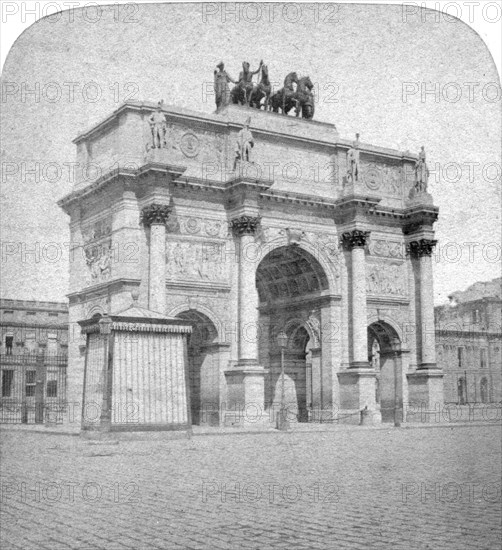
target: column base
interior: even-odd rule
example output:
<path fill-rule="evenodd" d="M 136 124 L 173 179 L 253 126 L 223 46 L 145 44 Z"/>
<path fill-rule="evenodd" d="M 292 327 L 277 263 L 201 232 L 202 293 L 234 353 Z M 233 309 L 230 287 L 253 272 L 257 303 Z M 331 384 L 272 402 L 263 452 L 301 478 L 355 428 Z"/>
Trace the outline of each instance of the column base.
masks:
<path fill-rule="evenodd" d="M 268 413 L 265 412 L 265 375 L 269 372 L 255 362 L 245 360 L 239 362 L 235 367 L 225 372 L 227 384 L 227 389 L 228 401 L 222 412 L 222 421 L 223 425 L 231 426 L 252 427 L 268 425 L 270 421 Z"/>
<path fill-rule="evenodd" d="M 444 404 L 443 387 L 443 372 L 434 364 L 429 364 L 434 366 L 430 368 L 418 368 L 415 372 L 407 374 L 408 384 L 408 398 L 409 406 L 415 408 L 417 407 L 423 410 L 435 411 L 437 409 L 442 409 Z"/>
<path fill-rule="evenodd" d="M 340 393 L 340 410 L 360 411 L 365 409 L 368 411 L 365 415 L 367 423 L 379 423 L 381 420 L 380 412 L 376 402 L 376 370 L 366 367 L 354 367 L 352 363 L 350 368 L 337 373 L 339 381 Z"/>

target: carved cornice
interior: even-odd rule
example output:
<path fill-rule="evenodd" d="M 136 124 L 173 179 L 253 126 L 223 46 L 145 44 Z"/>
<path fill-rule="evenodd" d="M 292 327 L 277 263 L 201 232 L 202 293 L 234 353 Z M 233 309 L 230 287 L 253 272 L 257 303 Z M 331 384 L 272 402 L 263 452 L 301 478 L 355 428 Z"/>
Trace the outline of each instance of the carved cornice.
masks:
<path fill-rule="evenodd" d="M 341 237 L 341 242 L 344 248 L 348 250 L 352 250 L 354 248 L 364 248 L 366 245 L 370 235 L 370 231 L 353 230 L 353 231 L 343 233 Z"/>
<path fill-rule="evenodd" d="M 257 216 L 258 217 L 244 215 L 237 218 L 232 219 L 229 223 L 229 225 L 235 235 L 238 236 L 249 234 L 254 235 L 257 231 L 259 227 L 261 221 L 261 217 Z"/>
<path fill-rule="evenodd" d="M 169 205 L 161 204 L 151 204 L 145 207 L 144 207 L 141 213 L 141 223 L 146 226 L 150 226 L 156 224 L 164 225 L 168 222 L 169 215 L 172 209 Z"/>
<path fill-rule="evenodd" d="M 425 256 L 431 256 L 434 248 L 437 244 L 437 240 L 429 239 L 422 239 L 415 241 L 410 241 L 407 245 L 407 252 L 410 256 L 419 258 Z"/>

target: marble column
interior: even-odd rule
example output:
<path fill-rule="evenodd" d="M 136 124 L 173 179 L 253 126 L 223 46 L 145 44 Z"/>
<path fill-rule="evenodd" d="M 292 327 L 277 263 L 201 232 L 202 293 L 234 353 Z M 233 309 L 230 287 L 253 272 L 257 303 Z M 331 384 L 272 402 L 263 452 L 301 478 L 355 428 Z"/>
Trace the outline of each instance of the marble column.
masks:
<path fill-rule="evenodd" d="M 166 225 L 171 209 L 170 205 L 162 204 L 151 204 L 143 208 L 141 221 L 145 227 L 150 227 L 149 269 L 149 282 L 148 305 L 148 309 L 164 314 L 166 309 L 166 276 L 165 257 Z"/>
<path fill-rule="evenodd" d="M 433 296 L 432 267 L 431 254 L 437 241 L 423 238 L 408 242 L 408 251 L 413 260 L 416 284 L 418 285 L 418 295 L 419 303 L 416 310 L 416 320 L 418 337 L 417 348 L 420 352 L 420 359 L 416 371 L 407 374 L 409 402 L 412 406 L 420 407 L 422 420 L 428 421 L 429 417 L 433 419 L 436 413 L 443 405 L 443 371 L 436 365 L 435 354 L 435 340 Z"/>
<path fill-rule="evenodd" d="M 238 239 L 239 260 L 238 273 L 238 361 L 234 368 L 226 371 L 228 395 L 228 405 L 230 409 L 236 411 L 240 424 L 265 424 L 269 422 L 268 414 L 265 410 L 265 376 L 267 372 L 258 362 L 258 344 L 259 324 L 258 295 L 256 287 L 256 265 L 252 259 L 256 251 L 248 246 L 254 243 L 255 234 L 259 226 L 260 218 L 245 215 L 232 219 L 230 225 L 234 234 Z"/>
<path fill-rule="evenodd" d="M 367 316 L 366 293 L 365 250 L 366 243 L 370 235 L 369 231 L 352 230 L 354 231 L 342 233 L 342 243 L 345 249 L 350 250 L 351 254 L 351 279 L 350 283 L 351 291 L 351 317 L 349 321 L 352 327 L 352 355 L 351 368 L 370 368 L 371 366 L 368 362 L 367 337 Z"/>
<path fill-rule="evenodd" d="M 256 251 L 250 247 L 254 242 L 256 232 L 259 226 L 260 217 L 242 216 L 232 220 L 231 225 L 233 232 L 239 239 L 239 265 L 238 310 L 239 339 L 238 344 L 238 358 L 240 364 L 258 364 L 258 326 L 259 322 L 258 303 L 258 296 L 255 279 L 256 275 L 255 262 L 251 261 Z"/>
<path fill-rule="evenodd" d="M 409 242 L 409 253 L 418 263 L 419 299 L 419 321 L 420 325 L 419 332 L 420 338 L 421 360 L 418 367 L 420 369 L 426 369 L 437 368 L 435 353 L 435 333 L 434 314 L 433 291 L 432 261 L 431 256 L 437 241 L 429 239 L 422 239 Z"/>

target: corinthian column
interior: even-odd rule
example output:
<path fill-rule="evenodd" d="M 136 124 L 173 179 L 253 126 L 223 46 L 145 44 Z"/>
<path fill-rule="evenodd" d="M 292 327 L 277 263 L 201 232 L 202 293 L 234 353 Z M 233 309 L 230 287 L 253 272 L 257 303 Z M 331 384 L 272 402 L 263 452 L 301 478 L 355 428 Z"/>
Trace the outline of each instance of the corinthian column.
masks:
<path fill-rule="evenodd" d="M 420 303 L 418 304 L 420 325 L 419 330 L 420 340 L 421 360 L 419 365 L 419 369 L 432 369 L 437 368 L 435 353 L 435 333 L 434 316 L 432 263 L 431 256 L 437 241 L 429 239 L 422 239 L 409 242 L 408 247 L 409 254 L 418 262 L 418 278 Z"/>
<path fill-rule="evenodd" d="M 170 206 L 163 204 L 151 204 L 143 208 L 141 217 L 141 221 L 146 227 L 150 227 L 149 269 L 149 301 L 148 306 L 150 310 L 159 312 L 165 314 L 166 304 L 165 256 L 166 224 L 171 210 Z"/>
<path fill-rule="evenodd" d="M 260 218 L 243 215 L 230 221 L 233 232 L 239 239 L 239 275 L 238 298 L 238 316 L 239 334 L 238 355 L 240 364 L 258 364 L 258 324 L 259 320 L 258 307 L 258 296 L 255 279 L 255 264 L 246 256 L 251 253 L 249 246 L 254 243 L 254 237 L 260 223 Z"/>
<path fill-rule="evenodd" d="M 370 234 L 369 231 L 354 230 L 342 234 L 342 243 L 345 249 L 351 251 L 351 316 L 349 321 L 352 327 L 352 355 L 351 368 L 369 368 L 367 344 L 367 317 L 366 294 L 365 249 L 364 249 Z"/>

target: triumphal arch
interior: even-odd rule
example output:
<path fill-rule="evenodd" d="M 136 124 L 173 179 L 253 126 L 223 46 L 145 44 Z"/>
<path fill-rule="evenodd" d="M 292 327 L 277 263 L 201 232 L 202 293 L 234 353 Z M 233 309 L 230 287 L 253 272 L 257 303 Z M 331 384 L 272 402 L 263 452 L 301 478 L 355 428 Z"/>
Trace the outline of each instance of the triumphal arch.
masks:
<path fill-rule="evenodd" d="M 81 320 L 126 309 L 131 303 L 131 292 L 139 293 L 139 304 L 148 310 L 192 323 L 188 352 L 191 423 L 213 425 L 272 422 L 283 398 L 291 418 L 301 422 L 334 419 L 357 423 L 360 410 L 366 410 L 374 421 L 393 421 L 398 410 L 401 422 L 408 406 L 434 411 L 442 401 L 442 372 L 436 367 L 431 254 L 435 243 L 433 227 L 439 212 L 427 190 L 427 167 L 423 149 L 419 155 L 366 144 L 359 135 L 346 140 L 333 124 L 222 101 L 213 115 L 157 103 L 127 102 L 90 130 L 76 137 L 78 176 L 73 191 L 58 203 L 71 217 L 70 323 L 73 328 Z M 85 339 L 71 338 L 68 386 L 75 403 L 82 398 Z M 277 337 L 283 330 L 288 335 L 282 354 Z M 130 386 L 130 399 L 134 402 L 136 389 Z M 281 373 L 281 354 L 284 359 L 284 377 Z"/>

